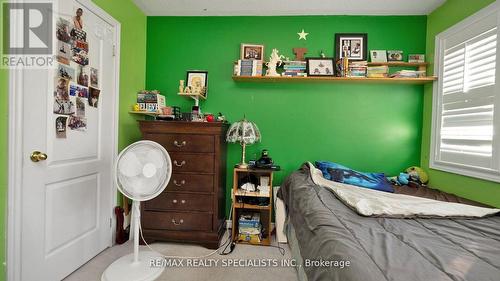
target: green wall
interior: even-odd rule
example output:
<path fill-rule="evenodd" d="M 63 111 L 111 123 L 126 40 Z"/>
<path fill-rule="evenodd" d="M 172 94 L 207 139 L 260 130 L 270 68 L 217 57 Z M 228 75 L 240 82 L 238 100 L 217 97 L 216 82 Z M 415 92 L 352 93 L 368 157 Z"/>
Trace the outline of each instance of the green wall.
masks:
<path fill-rule="evenodd" d="M 139 139 L 140 135 L 135 120 L 127 113 L 131 104 L 135 102 L 135 95 L 137 91 L 144 88 L 145 84 L 146 40 L 146 31 L 147 19 L 143 12 L 130 0 L 94 0 L 94 2 L 121 23 L 120 91 L 119 148 L 121 149 L 132 142 Z M 5 157 L 0 160 L 0 205 L 2 209 L 0 217 L 0 263 L 4 263 L 6 255 L 6 227 L 7 191 L 7 160 Z M 8 151 L 7 145 L 8 139 L 7 135 L 8 125 L 8 72 L 0 69 L 0 151 Z M 0 272 L 0 281 L 4 281 L 6 277 L 4 265 Z"/>
<path fill-rule="evenodd" d="M 262 134 L 262 142 L 249 148 L 246 156 L 251 159 L 263 148 L 269 149 L 271 157 L 284 169 L 277 175 L 278 182 L 304 162 L 322 159 L 336 161 L 360 170 L 385 172 L 392 175 L 411 165 L 419 165 L 420 158 L 423 94 L 423 86 L 415 85 L 308 83 L 237 83 L 232 80 L 233 62 L 239 58 L 240 43 L 261 43 L 265 45 L 267 59 L 272 48 L 278 48 L 281 54 L 293 58 L 291 48 L 296 47 L 306 47 L 309 51 L 307 56 L 317 57 L 322 49 L 328 57 L 333 55 L 334 34 L 341 32 L 368 32 L 368 49 L 400 49 L 407 53 L 425 53 L 426 16 L 292 16 L 288 17 L 148 17 L 146 85 L 148 89 L 157 89 L 166 95 L 168 105 L 180 105 L 183 111 L 189 111 L 192 101 L 176 95 L 180 79 L 185 79 L 187 69 L 209 70 L 208 100 L 201 102 L 202 112 L 223 112 L 231 123 L 240 119 L 245 115 L 259 126 Z M 241 150 L 240 145 L 228 144 L 227 187 L 228 195 L 232 182 L 232 166 L 240 160 Z M 298 40 L 298 34 L 303 29 L 308 32 L 307 41 Z M 226 206 L 230 206 L 230 196 L 227 196 Z"/>
<path fill-rule="evenodd" d="M 430 138 L 432 114 L 432 85 L 426 85 L 424 96 L 424 108 L 422 138 L 421 166 L 428 171 L 430 178 L 430 185 L 438 188 L 444 191 L 456 194 L 460 196 L 488 204 L 498 207 L 500 207 L 500 184 L 459 175 L 435 170 L 429 168 Z M 491 0 L 448 0 L 446 3 L 431 13 L 427 18 L 427 37 L 426 56 L 429 61 L 433 63 L 435 40 L 435 36 L 453 25 L 491 3 L 495 1 Z M 429 69 L 433 70 L 433 64 Z"/>

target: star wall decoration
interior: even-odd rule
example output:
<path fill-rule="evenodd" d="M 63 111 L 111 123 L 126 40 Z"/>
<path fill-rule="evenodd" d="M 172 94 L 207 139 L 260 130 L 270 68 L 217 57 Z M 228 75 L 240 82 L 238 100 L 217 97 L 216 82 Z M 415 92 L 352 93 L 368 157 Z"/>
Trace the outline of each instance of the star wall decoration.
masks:
<path fill-rule="evenodd" d="M 306 36 L 310 33 L 306 33 L 303 28 L 302 31 L 300 33 L 296 33 L 299 35 L 299 40 L 300 40 L 302 39 L 307 40 Z"/>

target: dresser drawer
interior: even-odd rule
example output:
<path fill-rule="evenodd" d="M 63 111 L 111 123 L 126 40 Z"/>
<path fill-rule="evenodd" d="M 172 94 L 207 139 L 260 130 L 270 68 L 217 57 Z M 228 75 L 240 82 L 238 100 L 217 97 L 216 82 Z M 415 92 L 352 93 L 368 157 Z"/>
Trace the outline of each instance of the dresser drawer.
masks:
<path fill-rule="evenodd" d="M 163 212 L 145 211 L 142 215 L 142 226 L 146 229 L 175 230 L 183 230 L 206 231 L 210 231 L 212 228 L 212 214 L 204 213 L 193 213 L 171 212 Z"/>
<path fill-rule="evenodd" d="M 201 135 L 179 134 L 146 134 L 145 139 L 151 140 L 156 142 L 160 144 L 166 148 L 168 152 L 179 152 L 183 151 L 190 152 L 214 152 L 214 137 L 210 135 Z"/>
<path fill-rule="evenodd" d="M 167 192 L 164 192 L 155 198 L 145 202 L 144 209 L 149 210 L 170 210 L 193 211 L 212 211 L 213 207 L 212 195 L 187 194 Z"/>
<path fill-rule="evenodd" d="M 201 192 L 212 192 L 214 184 L 214 175 L 201 175 L 191 174 L 173 173 L 170 180 L 169 184 L 167 186 L 167 191 L 180 191 Z"/>
<path fill-rule="evenodd" d="M 214 173 L 214 154 L 201 154 L 181 153 L 177 152 L 175 153 L 170 153 L 171 160 L 172 162 L 173 172 L 183 172 L 206 173 Z"/>

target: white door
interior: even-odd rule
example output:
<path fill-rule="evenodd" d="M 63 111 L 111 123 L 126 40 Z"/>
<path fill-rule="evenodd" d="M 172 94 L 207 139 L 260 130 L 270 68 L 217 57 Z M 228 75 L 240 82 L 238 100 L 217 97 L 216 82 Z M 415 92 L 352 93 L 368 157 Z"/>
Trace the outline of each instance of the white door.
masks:
<path fill-rule="evenodd" d="M 54 16 L 54 35 L 60 17 L 71 23 L 68 32 L 73 26 L 73 18 L 78 8 L 82 9 L 82 24 L 87 38 L 82 37 L 82 33 L 72 33 L 75 39 L 64 45 L 54 37 L 54 45 L 61 61 L 61 69 L 39 70 L 24 70 L 22 77 L 23 110 L 22 127 L 23 136 L 22 185 L 20 208 L 21 212 L 20 247 L 20 281 L 48 281 L 61 280 L 107 247 L 111 246 L 112 240 L 111 218 L 115 192 L 113 187 L 112 166 L 116 151 L 115 145 L 116 71 L 114 52 L 115 28 L 91 10 L 95 7 L 87 1 L 60 0 Z M 76 59 L 85 64 L 85 41 L 88 45 L 88 65 L 84 66 L 82 75 L 81 65 L 74 61 L 74 47 L 79 48 Z M 47 155 L 47 159 L 34 162 L 29 157 L 35 150 Z M 66 81 L 61 84 L 60 77 L 66 77 Z M 69 60 L 63 55 L 70 51 Z"/>

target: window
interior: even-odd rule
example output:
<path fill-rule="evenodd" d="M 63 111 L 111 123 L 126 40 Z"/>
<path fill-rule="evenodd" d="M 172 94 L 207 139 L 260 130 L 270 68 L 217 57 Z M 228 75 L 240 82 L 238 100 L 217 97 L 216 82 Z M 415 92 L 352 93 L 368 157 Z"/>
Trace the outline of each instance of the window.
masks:
<path fill-rule="evenodd" d="M 497 59 L 499 34 L 499 6 L 496 2 L 440 34 L 436 37 L 435 70 L 439 78 L 438 82 L 434 84 L 433 107 L 433 119 L 430 162 L 431 168 L 500 182 L 500 91 L 499 82 L 500 72 L 499 59 Z"/>

